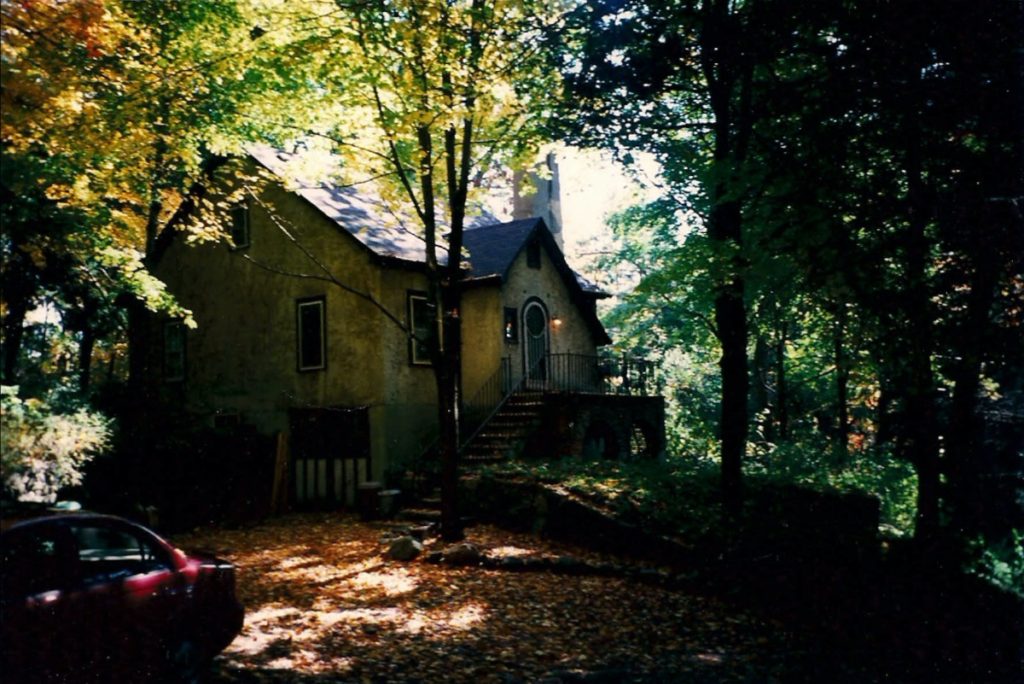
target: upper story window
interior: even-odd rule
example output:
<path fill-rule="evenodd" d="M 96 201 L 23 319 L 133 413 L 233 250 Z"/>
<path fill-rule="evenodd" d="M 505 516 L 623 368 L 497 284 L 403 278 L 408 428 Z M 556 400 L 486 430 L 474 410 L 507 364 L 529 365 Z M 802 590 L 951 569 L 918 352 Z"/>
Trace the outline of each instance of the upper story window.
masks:
<path fill-rule="evenodd" d="M 243 201 L 233 206 L 230 210 L 230 223 L 228 227 L 233 249 L 243 249 L 249 246 L 251 241 L 250 228 L 250 209 L 247 201 Z"/>
<path fill-rule="evenodd" d="M 171 321 L 164 324 L 163 337 L 163 368 L 164 380 L 168 382 L 176 382 L 185 380 L 186 360 L 186 327 L 182 321 Z"/>
<path fill-rule="evenodd" d="M 322 295 L 318 297 L 301 299 L 296 301 L 298 371 L 304 371 L 320 370 L 326 368 L 326 336 L 325 299 Z"/>
<path fill-rule="evenodd" d="M 436 323 L 432 307 L 426 294 L 415 292 L 409 292 L 408 297 L 407 323 L 410 333 L 410 363 L 414 365 L 430 365 L 430 344 L 436 329 Z"/>
<path fill-rule="evenodd" d="M 541 269 L 541 245 L 539 239 L 533 239 L 527 246 L 527 267 L 535 269 Z"/>

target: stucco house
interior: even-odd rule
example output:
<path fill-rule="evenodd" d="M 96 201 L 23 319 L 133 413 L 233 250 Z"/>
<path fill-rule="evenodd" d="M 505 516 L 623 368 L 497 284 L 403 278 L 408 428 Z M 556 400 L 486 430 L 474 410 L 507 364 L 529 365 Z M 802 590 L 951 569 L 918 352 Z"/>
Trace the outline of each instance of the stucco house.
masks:
<path fill-rule="evenodd" d="M 403 327 L 421 334 L 428 325 L 423 239 L 383 212 L 380 205 L 354 189 L 318 183 L 269 182 L 230 209 L 231 241 L 186 246 L 184 236 L 168 230 L 156 272 L 183 306 L 191 310 L 198 327 L 189 330 L 179 321 L 163 320 L 151 364 L 163 390 L 191 413 L 215 425 L 245 423 L 266 434 L 282 434 L 289 454 L 290 490 L 293 501 L 328 500 L 352 503 L 358 483 L 383 479 L 388 472 L 423 457 L 437 436 L 434 376 L 423 347 Z M 465 460 L 498 458 L 542 434 L 544 448 L 566 454 L 594 449 L 611 457 L 629 453 L 630 433 L 651 453 L 663 449 L 663 409 L 660 397 L 635 396 L 643 378 L 599 362 L 598 350 L 611 342 L 596 313 L 596 301 L 605 295 L 570 268 L 548 223 L 560 222 L 550 183 L 536 197 L 548 219 L 532 216 L 496 223 L 482 216 L 464 233 L 468 264 L 461 301 Z M 259 148 L 245 164 L 276 174 L 288 156 Z M 594 396 L 587 408 L 567 397 Z M 519 214 L 532 208 L 519 199 Z"/>

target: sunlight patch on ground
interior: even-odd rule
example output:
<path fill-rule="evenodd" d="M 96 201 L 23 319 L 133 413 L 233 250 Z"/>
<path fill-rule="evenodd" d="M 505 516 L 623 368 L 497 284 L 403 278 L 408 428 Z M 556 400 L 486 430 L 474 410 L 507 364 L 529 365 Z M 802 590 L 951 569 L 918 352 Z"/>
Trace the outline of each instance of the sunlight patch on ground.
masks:
<path fill-rule="evenodd" d="M 641 673 L 664 672 L 667 663 L 686 672 L 714 673 L 714 681 L 740 682 L 752 666 L 767 673 L 784 639 L 749 618 L 727 613 L 714 601 L 621 578 L 564 576 L 546 572 L 504 572 L 417 562 L 401 563 L 381 557 L 386 547 L 379 528 L 363 524 L 352 516 L 296 514 L 264 527 L 197 532 L 182 548 L 211 547 L 230 550 L 224 556 L 239 563 L 238 594 L 247 609 L 244 631 L 224 653 L 218 684 L 308 682 L 414 681 L 465 684 L 496 680 L 497 673 L 508 671 L 523 681 L 537 681 L 554 669 L 592 669 L 612 660 L 632 663 Z M 481 525 L 472 530 L 472 541 L 491 557 L 574 556 L 596 563 L 608 557 L 574 547 Z"/>
<path fill-rule="evenodd" d="M 396 596 L 413 591 L 419 582 L 405 568 L 393 568 L 382 572 L 364 572 L 351 579 L 349 583 L 358 589 L 379 589 L 387 596 Z"/>
<path fill-rule="evenodd" d="M 488 550 L 487 555 L 498 558 L 505 557 L 521 557 L 534 555 L 539 552 L 535 549 L 528 549 L 512 545 L 504 545 Z"/>
<path fill-rule="evenodd" d="M 484 607 L 478 604 L 468 604 L 451 614 L 447 621 L 447 626 L 455 630 L 467 630 L 482 622 L 486 615 L 486 611 Z"/>
<path fill-rule="evenodd" d="M 303 614 L 295 608 L 276 605 L 270 605 L 247 614 L 245 618 L 245 624 L 242 632 L 227 649 L 228 652 L 244 655 L 255 655 L 264 651 L 275 642 L 283 638 L 288 638 L 289 633 L 294 630 L 294 624 Z"/>
<path fill-rule="evenodd" d="M 352 608 L 341 610 L 321 610 L 314 612 L 307 611 L 304 615 L 312 622 L 303 634 L 291 636 L 296 641 L 310 642 L 330 631 L 371 627 L 387 629 L 397 634 L 416 634 L 431 638 L 439 638 L 456 633 L 472 630 L 483 622 L 488 614 L 488 609 L 481 603 L 469 603 L 454 609 L 425 609 L 390 607 L 384 608 Z M 283 636 L 280 632 L 267 638 Z"/>
<path fill-rule="evenodd" d="M 278 621 L 284 618 L 298 616 L 301 612 L 294 607 L 284 606 L 277 604 L 270 604 L 254 611 L 248 611 L 246 615 L 245 621 L 247 625 L 254 625 L 274 621 Z"/>
<path fill-rule="evenodd" d="M 436 610 L 426 611 L 420 610 L 408 611 L 404 621 L 396 626 L 396 632 L 402 634 L 415 634 L 438 638 L 443 638 L 454 632 L 464 632 L 472 629 L 484 621 L 487 615 L 487 609 L 479 604 L 472 603 L 463 606 L 453 611 L 445 610 Z"/>
<path fill-rule="evenodd" d="M 358 608 L 339 611 L 318 613 L 317 618 L 322 625 L 327 628 L 332 627 L 340 623 L 353 622 L 370 624 L 393 623 L 401 619 L 405 611 L 399 608 L 385 608 L 381 609 L 369 608 Z"/>
<path fill-rule="evenodd" d="M 286 558 L 278 562 L 278 565 L 281 571 L 291 570 L 297 567 L 310 564 L 314 564 L 318 562 L 319 558 L 315 556 L 298 556 Z"/>
<path fill-rule="evenodd" d="M 323 563 L 323 558 L 317 558 L 301 563 L 294 563 L 289 566 L 284 562 L 279 564 L 279 569 L 268 572 L 266 576 L 273 581 L 289 583 L 300 582 L 324 583 L 346 579 L 353 575 L 357 575 L 372 567 L 376 567 L 379 563 L 371 559 L 349 564 L 335 565 Z"/>
<path fill-rule="evenodd" d="M 695 656 L 694 659 L 699 662 L 707 664 L 718 665 L 723 663 L 724 659 L 722 655 L 714 653 L 700 653 Z"/>

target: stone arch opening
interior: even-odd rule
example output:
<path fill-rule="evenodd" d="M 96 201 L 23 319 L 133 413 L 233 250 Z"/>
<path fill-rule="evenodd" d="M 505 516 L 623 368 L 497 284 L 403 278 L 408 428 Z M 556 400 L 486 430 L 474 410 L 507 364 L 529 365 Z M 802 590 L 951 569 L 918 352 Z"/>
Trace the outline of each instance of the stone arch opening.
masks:
<path fill-rule="evenodd" d="M 653 427 L 647 421 L 641 420 L 637 420 L 631 426 L 629 432 L 629 456 L 631 460 L 643 460 L 652 458 L 656 456 L 659 448 L 657 434 Z"/>
<path fill-rule="evenodd" d="M 585 459 L 598 459 L 613 460 L 618 458 L 619 452 L 618 440 L 614 430 L 610 424 L 600 419 L 589 423 L 584 437 L 583 448 L 583 455 Z"/>

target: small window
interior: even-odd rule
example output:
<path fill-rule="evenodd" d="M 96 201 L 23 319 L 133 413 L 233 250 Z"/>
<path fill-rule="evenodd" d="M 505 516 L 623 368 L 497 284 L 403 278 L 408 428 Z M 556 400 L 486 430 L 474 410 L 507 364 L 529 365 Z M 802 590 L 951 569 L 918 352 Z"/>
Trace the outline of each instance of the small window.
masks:
<path fill-rule="evenodd" d="M 186 327 L 181 321 L 172 321 L 165 324 L 164 329 L 163 364 L 165 382 L 179 382 L 184 380 L 186 365 Z"/>
<path fill-rule="evenodd" d="M 527 264 L 529 268 L 537 269 L 541 269 L 541 247 L 539 239 L 533 239 L 527 246 Z"/>
<path fill-rule="evenodd" d="M 414 365 L 430 365 L 430 344 L 433 340 L 436 323 L 433 313 L 434 308 L 430 304 L 428 297 L 424 293 L 408 293 L 408 325 L 410 333 L 410 363 Z"/>
<path fill-rule="evenodd" d="M 518 343 L 518 316 L 517 309 L 513 307 L 504 307 L 504 338 L 506 342 L 514 343 Z"/>
<path fill-rule="evenodd" d="M 250 211 L 247 203 L 243 202 L 232 207 L 230 211 L 230 224 L 229 228 L 233 249 L 242 249 L 250 246 Z"/>
<path fill-rule="evenodd" d="M 320 370 L 326 368 L 325 305 L 324 297 L 297 300 L 297 327 L 298 371 Z"/>

